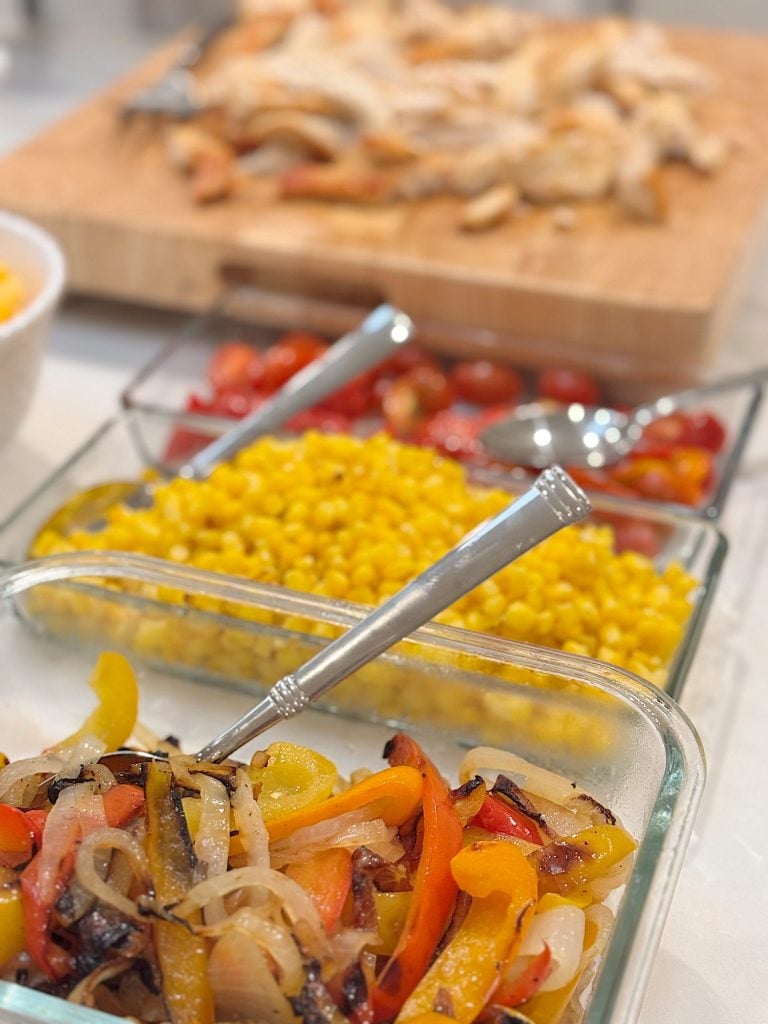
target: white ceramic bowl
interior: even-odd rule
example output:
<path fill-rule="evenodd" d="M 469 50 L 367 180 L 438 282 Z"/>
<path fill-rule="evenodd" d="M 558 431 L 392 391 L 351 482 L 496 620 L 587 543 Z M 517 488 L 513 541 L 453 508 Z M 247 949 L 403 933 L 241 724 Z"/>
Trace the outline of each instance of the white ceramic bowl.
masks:
<path fill-rule="evenodd" d="M 51 320 L 65 283 L 65 261 L 59 246 L 50 235 L 35 225 L 19 217 L 0 211 L 0 261 L 21 277 L 25 287 L 26 297 L 23 307 L 10 319 L 0 322 L 0 448 L 11 439 L 25 415 L 31 402 L 38 377 Z"/>

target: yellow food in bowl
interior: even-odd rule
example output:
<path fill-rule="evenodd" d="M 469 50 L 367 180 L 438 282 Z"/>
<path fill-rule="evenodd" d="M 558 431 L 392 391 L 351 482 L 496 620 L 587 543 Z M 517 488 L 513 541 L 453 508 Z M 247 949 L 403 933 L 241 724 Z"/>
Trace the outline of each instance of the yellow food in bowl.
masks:
<path fill-rule="evenodd" d="M 98 532 L 76 531 L 67 537 L 48 529 L 38 539 L 32 554 L 94 549 L 131 551 L 332 598 L 377 606 L 442 555 L 479 522 L 499 512 L 511 499 L 506 490 L 474 487 L 459 464 L 428 449 L 402 444 L 382 434 L 366 439 L 309 433 L 297 439 L 262 438 L 240 453 L 235 462 L 219 465 L 205 482 L 177 478 L 156 487 L 154 506 L 136 511 L 117 505 L 108 512 L 106 526 Z M 437 617 L 441 623 L 600 658 L 662 684 L 683 634 L 696 582 L 676 563 L 659 570 L 650 559 L 636 552 L 616 553 L 612 525 L 592 522 L 567 528 L 495 575 Z M 210 612 L 226 612 L 225 603 L 214 597 L 194 598 L 194 605 Z M 173 603 L 174 594 L 155 595 Z"/>
<path fill-rule="evenodd" d="M 7 265 L 0 262 L 0 323 L 8 320 L 22 308 L 24 301 L 24 286 L 19 276 Z"/>

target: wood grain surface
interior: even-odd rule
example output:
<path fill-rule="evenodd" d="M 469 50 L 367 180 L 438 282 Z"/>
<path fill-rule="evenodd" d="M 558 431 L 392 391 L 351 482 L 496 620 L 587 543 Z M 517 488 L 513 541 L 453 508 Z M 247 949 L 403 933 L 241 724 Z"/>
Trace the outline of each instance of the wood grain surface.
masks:
<path fill-rule="evenodd" d="M 33 218 L 51 230 L 64 244 L 72 291 L 193 311 L 208 309 L 232 280 L 250 280 L 264 298 L 263 315 L 279 322 L 306 318 L 315 326 L 338 330 L 382 297 L 409 311 L 428 336 L 442 337 L 448 347 L 503 348 L 533 367 L 555 358 L 599 369 L 608 378 L 635 374 L 654 381 L 694 375 L 711 360 L 727 329 L 728 316 L 758 226 L 768 183 L 768 38 L 678 29 L 670 33 L 675 47 L 716 71 L 719 85 L 705 107 L 707 124 L 735 135 L 739 147 L 724 169 L 710 179 L 681 166 L 667 168 L 671 215 L 664 225 L 631 224 L 610 204 L 580 205 L 576 230 L 558 230 L 548 209 L 475 236 L 456 230 L 456 200 L 440 198 L 375 209 L 278 199 L 272 181 L 249 181 L 233 200 L 203 208 L 193 206 L 178 175 L 168 166 L 159 129 L 144 119 L 125 124 L 118 115 L 121 98 L 159 74 L 176 52 L 177 43 L 156 54 L 141 67 L 0 163 L 0 206 Z"/>

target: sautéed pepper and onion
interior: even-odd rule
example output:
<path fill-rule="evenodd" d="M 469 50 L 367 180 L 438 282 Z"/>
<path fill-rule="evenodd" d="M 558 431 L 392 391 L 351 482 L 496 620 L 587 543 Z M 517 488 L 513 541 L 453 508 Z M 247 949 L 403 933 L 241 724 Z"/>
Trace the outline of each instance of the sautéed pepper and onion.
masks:
<path fill-rule="evenodd" d="M 0 978 L 136 1021 L 193 1024 L 238 1021 L 358 1024 L 525 1021 L 554 1024 L 578 1006 L 614 920 L 605 900 L 627 880 L 636 844 L 610 811 L 568 780 L 494 748 L 475 748 L 465 754 L 457 778 L 449 784 L 413 738 L 399 732 L 384 749 L 385 766 L 343 778 L 323 753 L 280 740 L 255 753 L 249 763 L 199 764 L 172 740 L 156 741 L 163 759 L 112 769 L 99 759 L 137 733 L 138 690 L 130 665 L 120 654 L 103 653 L 90 680 L 100 703 L 77 732 L 40 755 L 0 767 Z"/>

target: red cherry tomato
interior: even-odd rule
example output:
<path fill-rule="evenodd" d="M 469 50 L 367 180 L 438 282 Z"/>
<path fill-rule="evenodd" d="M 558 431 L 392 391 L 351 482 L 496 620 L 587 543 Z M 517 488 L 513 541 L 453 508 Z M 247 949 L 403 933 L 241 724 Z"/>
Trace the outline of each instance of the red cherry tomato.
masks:
<path fill-rule="evenodd" d="M 454 400 L 454 390 L 447 376 L 441 369 L 425 364 L 412 368 L 404 377 L 415 387 L 421 406 L 425 412 L 432 413 L 448 408 Z"/>
<path fill-rule="evenodd" d="M 726 436 L 726 431 L 720 420 L 712 414 L 704 412 L 683 413 L 685 423 L 684 442 L 687 446 L 703 448 L 715 454 L 721 452 Z"/>
<path fill-rule="evenodd" d="M 260 375 L 252 380 L 264 392 L 270 394 L 277 390 L 301 369 L 323 354 L 327 349 L 327 343 L 316 335 L 303 332 L 293 332 L 283 336 L 277 343 L 269 348 L 263 355 Z"/>
<path fill-rule="evenodd" d="M 524 386 L 522 378 L 515 370 L 485 359 L 456 363 L 451 373 L 451 379 L 457 394 L 466 401 L 480 405 L 494 405 L 504 402 L 513 402 L 521 395 Z"/>
<path fill-rule="evenodd" d="M 597 405 L 600 400 L 600 389 L 595 379 L 586 373 L 565 368 L 553 368 L 541 372 L 537 379 L 537 390 L 539 395 L 565 404 L 578 403 L 585 405 Z"/>
<path fill-rule="evenodd" d="M 312 429 L 327 433 L 348 433 L 351 428 L 351 423 L 349 418 L 337 412 L 318 407 L 311 409 L 305 410 L 293 417 L 286 425 L 288 429 L 296 433 L 302 433 Z"/>
<path fill-rule="evenodd" d="M 664 445 L 671 447 L 683 444 L 687 428 L 684 416 L 680 413 L 676 413 L 651 422 L 644 430 L 641 443 L 649 445 L 653 444 Z"/>
<path fill-rule="evenodd" d="M 409 343 L 399 346 L 396 350 L 388 359 L 381 363 L 378 369 L 379 376 L 397 376 L 408 372 L 418 366 L 428 366 L 439 370 L 438 360 L 431 354 L 417 345 Z"/>
<path fill-rule="evenodd" d="M 232 341 L 223 344 L 216 350 L 208 365 L 207 376 L 214 390 L 230 390 L 248 387 L 251 381 L 252 364 L 260 358 L 258 353 L 250 346 L 242 342 Z"/>
<path fill-rule="evenodd" d="M 363 416 L 375 409 L 377 404 L 373 392 L 374 381 L 372 372 L 366 372 L 349 381 L 334 393 L 322 401 L 322 408 L 332 412 L 353 418 Z"/>
<path fill-rule="evenodd" d="M 425 421 L 417 439 L 421 443 L 433 446 L 439 451 L 456 459 L 469 461 L 482 458 L 484 451 L 477 435 L 482 428 L 477 416 L 457 412 L 451 409 L 447 409 L 434 414 Z"/>
<path fill-rule="evenodd" d="M 655 558 L 661 550 L 661 543 L 654 527 L 651 523 L 636 519 L 620 518 L 613 523 L 614 537 L 614 547 L 617 554 L 627 550 L 636 551 L 651 558 Z"/>

